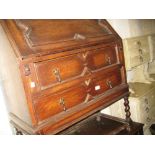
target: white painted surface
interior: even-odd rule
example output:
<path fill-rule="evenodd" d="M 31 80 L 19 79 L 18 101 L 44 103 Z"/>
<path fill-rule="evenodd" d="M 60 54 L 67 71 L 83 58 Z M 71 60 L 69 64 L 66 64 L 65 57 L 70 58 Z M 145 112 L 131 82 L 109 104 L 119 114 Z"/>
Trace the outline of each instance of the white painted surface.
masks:
<path fill-rule="evenodd" d="M 122 39 L 125 38 L 129 37 L 130 36 L 130 32 L 129 21 L 128 19 L 109 19 L 108 22 L 112 25 L 115 30 L 120 36 Z"/>
<path fill-rule="evenodd" d="M 6 106 L 6 102 L 4 93 L 3 88 L 3 84 L 2 86 L 3 81 L 1 79 L 0 82 L 0 135 L 11 135 L 12 133 L 12 132 L 9 122 L 8 114 Z"/>

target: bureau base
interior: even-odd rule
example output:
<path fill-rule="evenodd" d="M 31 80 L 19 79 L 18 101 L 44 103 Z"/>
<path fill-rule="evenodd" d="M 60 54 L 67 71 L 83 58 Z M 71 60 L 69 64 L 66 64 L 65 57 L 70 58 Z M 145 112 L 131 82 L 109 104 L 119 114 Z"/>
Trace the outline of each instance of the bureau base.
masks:
<path fill-rule="evenodd" d="M 83 120 L 60 132 L 56 135 L 143 135 L 143 128 L 144 124 L 135 122 L 130 123 L 130 126 L 126 121 L 126 120 L 112 116 L 105 114 L 103 114 L 98 112 L 98 113 L 95 114 L 90 116 Z M 37 134 L 35 133 L 29 132 L 25 130 L 19 126 L 13 121 L 9 122 L 12 124 L 15 130 L 15 134 L 18 135 Z M 130 130 L 127 129 L 130 127 Z"/>

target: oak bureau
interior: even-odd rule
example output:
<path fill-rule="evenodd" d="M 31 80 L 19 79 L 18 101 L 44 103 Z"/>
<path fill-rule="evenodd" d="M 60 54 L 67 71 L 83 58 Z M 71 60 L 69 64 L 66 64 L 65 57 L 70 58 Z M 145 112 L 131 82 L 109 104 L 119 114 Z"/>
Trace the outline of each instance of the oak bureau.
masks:
<path fill-rule="evenodd" d="M 10 82 L 5 85 L 8 100 L 8 104 L 10 115 L 10 121 L 16 129 L 18 134 L 56 134 L 110 105 L 119 99 L 124 98 L 124 102 L 126 115 L 126 122 L 129 124 L 128 129 L 130 129 L 130 110 L 128 99 L 129 94 L 128 85 L 126 80 L 126 76 L 123 51 L 122 41 L 118 34 L 113 29 L 106 20 L 2 20 L 1 22 L 3 29 L 1 30 L 4 38 L 4 50 L 2 55 L 4 59 L 5 71 Z"/>

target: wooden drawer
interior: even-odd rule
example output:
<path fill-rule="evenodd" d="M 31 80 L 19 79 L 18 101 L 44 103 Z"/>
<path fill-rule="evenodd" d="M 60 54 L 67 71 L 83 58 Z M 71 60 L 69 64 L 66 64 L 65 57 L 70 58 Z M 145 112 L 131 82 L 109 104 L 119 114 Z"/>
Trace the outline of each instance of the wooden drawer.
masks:
<path fill-rule="evenodd" d="M 91 51 L 88 56 L 88 67 L 92 70 L 94 70 L 102 68 L 106 66 L 107 66 L 117 63 L 116 49 L 115 46 L 109 46 L 111 47 L 102 48 Z"/>
<path fill-rule="evenodd" d="M 82 81 L 78 79 L 79 83 L 77 84 L 72 86 L 72 87 L 65 89 L 62 87 L 61 91 L 56 91 L 55 93 L 51 93 L 46 91 L 47 94 L 43 94 L 45 95 L 38 97 L 40 98 L 35 98 L 34 105 L 35 103 L 35 111 L 37 115 L 38 121 L 42 121 L 50 117 L 62 112 L 67 114 L 67 111 L 71 108 L 75 106 L 80 104 L 89 102 L 91 100 L 95 97 L 103 94 L 108 90 L 110 90 L 116 86 L 120 85 L 122 82 L 120 68 L 116 67 L 113 69 L 105 71 L 100 71 L 95 73 L 94 72 L 92 76 L 88 76 L 88 78 L 84 78 Z"/>
<path fill-rule="evenodd" d="M 106 94 L 102 97 L 98 98 L 97 100 L 95 99 L 89 102 L 89 104 L 86 103 L 79 105 L 75 108 L 79 109 L 74 111 L 74 109 L 70 114 L 68 111 L 67 115 L 63 115 L 63 117 L 59 118 L 58 117 L 53 119 L 52 124 L 51 124 L 44 128 L 42 131 L 43 134 L 54 134 L 59 132 L 57 131 L 62 131 L 62 129 L 65 129 L 68 125 L 70 126 L 77 122 L 77 121 L 81 120 L 87 116 L 88 116 L 87 114 L 91 115 L 93 110 L 93 113 L 96 112 L 102 108 L 102 109 L 107 106 L 107 102 L 111 102 L 112 103 L 117 100 L 118 100 L 119 96 L 125 94 L 128 89 L 128 87 L 124 86 L 122 87 L 120 87 L 114 91 L 110 93 Z"/>
<path fill-rule="evenodd" d="M 94 50 L 90 50 L 85 53 L 86 52 L 83 52 L 69 56 L 64 57 L 41 62 L 35 63 L 35 68 L 39 85 L 42 91 L 43 90 L 49 88 L 58 84 L 63 84 L 61 83 L 65 82 L 84 76 L 90 72 L 88 71 L 93 71 L 98 69 L 102 69 L 107 66 L 110 66 L 117 63 L 117 57 L 116 50 L 115 46 L 108 46 L 110 47 L 102 48 L 98 48 Z"/>
<path fill-rule="evenodd" d="M 62 91 L 59 93 L 52 94 L 48 96 L 46 96 L 39 98 L 34 101 L 35 111 L 39 122 L 40 121 L 44 120 L 52 116 L 62 112 L 66 113 L 68 109 L 76 105 L 83 103 L 85 103 L 85 101 L 87 97 L 87 93 L 85 85 L 82 83 L 77 86 L 69 89 L 67 90 Z"/>
<path fill-rule="evenodd" d="M 71 55 L 73 56 L 69 56 L 52 60 L 36 63 L 36 70 L 38 78 L 38 79 L 41 89 L 45 89 L 52 86 L 52 85 L 60 83 L 66 80 L 74 78 L 78 76 L 82 73 L 84 67 L 83 66 L 82 60 L 76 55 Z"/>
<path fill-rule="evenodd" d="M 149 45 L 148 38 L 147 36 L 144 36 L 140 37 L 126 39 L 124 40 L 124 44 L 126 60 L 126 65 L 127 69 L 130 69 L 137 66 L 149 61 L 150 61 L 150 50 Z"/>
<path fill-rule="evenodd" d="M 95 43 L 102 42 L 111 42 L 115 40 L 116 36 L 111 34 L 114 32 L 110 30 L 104 20 L 93 20 L 88 19 L 82 20 L 84 19 L 72 20 L 63 19 L 47 20 L 25 20 L 21 19 L 23 20 L 5 21 L 7 25 L 11 25 L 15 28 L 14 29 L 10 26 L 9 26 L 11 33 L 17 44 L 19 49 L 20 55 L 20 56 L 24 57 L 28 57 L 31 53 L 42 56 L 42 55 L 51 53 L 53 54 L 58 53 L 65 50 L 78 48 L 81 46 L 91 45 Z"/>
<path fill-rule="evenodd" d="M 102 94 L 106 92 L 106 91 L 111 89 L 115 87 L 116 86 L 120 85 L 122 83 L 121 74 L 119 69 L 118 69 L 116 70 L 115 70 L 111 72 L 103 72 L 101 76 L 95 77 L 97 78 L 92 79 L 91 86 L 91 90 L 90 94 L 93 96 L 101 95 Z"/>

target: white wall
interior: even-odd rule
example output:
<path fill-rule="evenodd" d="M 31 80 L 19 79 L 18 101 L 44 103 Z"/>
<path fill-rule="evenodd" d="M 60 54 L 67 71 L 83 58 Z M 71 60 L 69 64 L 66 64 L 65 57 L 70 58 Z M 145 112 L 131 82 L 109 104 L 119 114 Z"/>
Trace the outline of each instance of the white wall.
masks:
<path fill-rule="evenodd" d="M 6 102 L 4 93 L 5 93 L 3 90 L 3 82 L 4 81 L 0 80 L 0 135 L 8 135 L 12 134 L 12 131 L 10 126 L 9 121 L 8 115 L 6 107 Z"/>
<path fill-rule="evenodd" d="M 5 66 L 1 65 L 4 63 L 2 63 L 4 58 L 0 55 L 0 135 L 6 135 L 10 134 L 8 135 L 12 134 L 11 127 L 10 127 L 8 115 L 6 103 L 7 103 L 6 96 L 6 91 L 5 93 L 3 85 L 6 79 L 3 72 L 1 71 L 3 70 Z M 4 48 L 3 33 L 1 25 L 0 26 L 0 53 L 4 51 L 5 48 Z"/>
<path fill-rule="evenodd" d="M 108 19 L 108 21 L 119 35 L 122 37 L 120 38 L 126 38 L 130 36 L 130 33 L 129 20 L 125 19 Z"/>
<path fill-rule="evenodd" d="M 143 35 L 155 33 L 155 20 L 153 19 L 138 19 L 140 20 L 136 19 L 108 19 L 108 21 L 116 31 L 122 38 L 122 39 L 132 37 L 141 36 Z"/>

